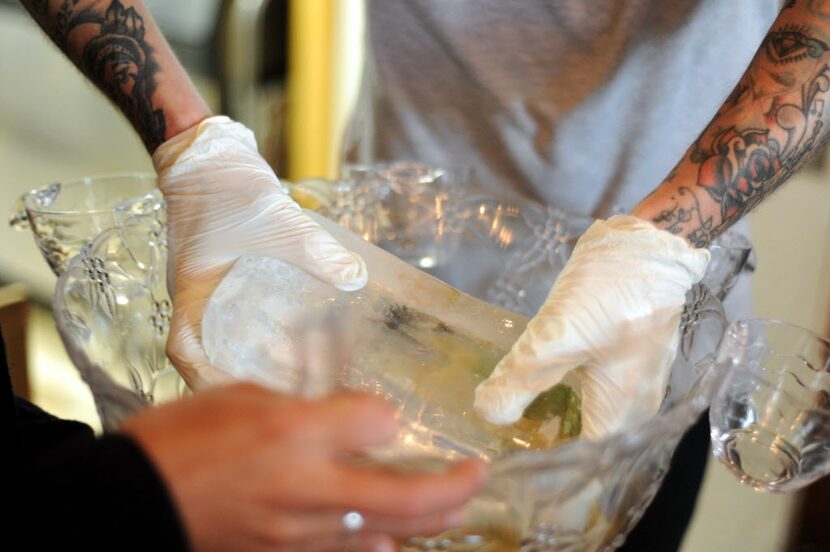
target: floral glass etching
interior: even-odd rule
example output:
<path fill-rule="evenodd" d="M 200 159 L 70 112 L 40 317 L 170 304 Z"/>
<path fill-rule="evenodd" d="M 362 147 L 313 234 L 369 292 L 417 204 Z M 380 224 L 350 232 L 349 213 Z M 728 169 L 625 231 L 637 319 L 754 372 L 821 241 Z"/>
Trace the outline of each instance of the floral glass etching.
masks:
<path fill-rule="evenodd" d="M 294 185 L 292 192 L 298 199 L 314 193 L 313 209 L 412 264 L 465 292 L 511 311 L 528 316 L 535 314 L 570 255 L 577 239 L 592 224 L 593 219 L 524 199 L 510 198 L 472 187 L 462 171 L 448 171 L 450 184 L 442 184 L 439 170 L 416 164 L 393 165 L 403 176 L 395 177 L 390 165 L 346 167 L 344 178 L 336 181 L 301 181 Z M 735 231 L 727 231 L 711 245 L 712 259 L 703 282 L 718 298 L 723 299 L 742 272 L 753 269 L 752 245 L 746 237 Z M 422 240 L 406 240 L 418 254 L 405 254 L 406 245 L 397 237 L 410 235 L 426 236 L 430 243 L 428 248 L 413 245 Z M 417 205 L 417 214 L 397 206 L 410 203 Z M 394 178 L 406 183 L 401 186 Z"/>
<path fill-rule="evenodd" d="M 400 545 L 404 550 L 481 550 L 491 547 L 528 550 L 606 550 L 618 547 L 658 490 L 674 449 L 682 434 L 707 406 L 718 368 L 711 360 L 726 323 L 719 301 L 700 285 L 691 292 L 683 317 L 682 338 L 667 394 L 658 416 L 626 433 L 595 442 L 574 440 L 550 450 L 478 452 L 491 461 L 491 480 L 467 508 L 465 529 L 434 537 L 414 539 Z M 110 428 L 133 410 L 183 394 L 186 388 L 163 355 L 171 308 L 164 284 L 166 251 L 161 203 L 157 198 L 130 204 L 117 211 L 115 227 L 100 234 L 59 278 L 54 311 L 64 343 L 92 390 L 105 427 Z M 478 192 L 466 193 L 454 210 L 464 214 L 456 228 L 459 238 L 455 252 L 430 270 L 463 290 L 531 315 L 568 256 L 575 240 L 590 221 L 558 210 Z M 442 411 L 391 393 L 380 380 L 366 381 L 356 376 L 353 385 L 398 401 L 408 435 L 440 423 Z M 433 460 L 455 457 L 436 440 L 427 440 Z M 519 268 L 501 288 L 496 285 L 510 267 Z M 419 460 L 414 465 L 394 464 L 400 469 L 425 469 Z M 343 201 L 341 215 L 347 214 L 349 202 Z M 396 462 L 393 455 L 383 461 Z"/>
<path fill-rule="evenodd" d="M 66 270 L 58 279 L 53 309 L 59 332 L 70 357 L 91 389 L 104 429 L 113 431 L 122 419 L 142 407 L 182 396 L 187 388 L 165 356 L 165 348 L 171 312 L 171 305 L 165 282 L 166 250 L 163 203 L 157 191 L 119 207 L 114 215 L 115 226 L 101 233 L 70 261 Z"/>

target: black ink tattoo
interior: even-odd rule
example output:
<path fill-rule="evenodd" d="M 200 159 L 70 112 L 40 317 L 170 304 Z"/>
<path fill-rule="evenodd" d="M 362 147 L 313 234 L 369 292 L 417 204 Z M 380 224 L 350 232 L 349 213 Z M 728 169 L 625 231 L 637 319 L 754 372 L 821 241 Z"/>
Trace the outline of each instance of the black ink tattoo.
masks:
<path fill-rule="evenodd" d="M 830 3 L 826 0 L 807 0 L 807 5 L 808 9 L 812 14 L 817 15 L 824 18 L 830 18 Z"/>
<path fill-rule="evenodd" d="M 674 234 L 682 234 L 690 225 L 695 229 L 686 233 L 686 238 L 697 247 L 706 247 L 714 237 L 713 230 L 714 222 L 712 217 L 703 217 L 699 201 L 692 190 L 685 186 L 678 189 L 678 195 L 683 199 L 689 198 L 692 202 L 685 206 L 689 202 L 683 202 L 675 196 L 671 197 L 675 202 L 671 209 L 664 210 L 656 217 L 652 219 L 653 222 Z"/>
<path fill-rule="evenodd" d="M 782 144 L 768 137 L 769 131 L 744 130 L 734 144 L 735 150 L 721 150 L 721 160 L 726 156 L 730 161 L 731 181 L 718 183 L 715 179 L 728 172 L 716 173 L 717 161 L 708 160 L 701 165 L 699 182 L 721 206 L 722 220 L 714 232 L 719 233 L 757 205 L 776 190 L 806 163 L 827 141 L 825 129 L 825 110 L 830 88 L 830 67 L 823 65 L 809 82 L 802 86 L 802 105 L 785 104 L 777 108 L 776 124 L 787 131 L 787 141 Z M 786 122 L 779 115 L 786 109 Z M 705 169 L 708 162 L 714 165 Z"/>
<path fill-rule="evenodd" d="M 147 41 L 144 20 L 134 7 L 127 8 L 120 0 L 102 1 L 63 0 L 53 8 L 53 14 L 50 18 L 47 0 L 23 0 L 23 4 L 30 10 L 60 49 L 67 53 L 74 49 L 69 47 L 70 36 L 78 26 L 98 26 L 98 33 L 83 45 L 80 56 L 75 61 L 81 69 L 127 116 L 150 152 L 164 141 L 166 135 L 166 120 L 163 110 L 153 108 L 152 100 L 156 86 L 155 78 L 160 70 L 153 57 L 153 51 Z"/>
<path fill-rule="evenodd" d="M 93 81 L 99 84 L 107 94 L 123 111 L 133 123 L 137 131 L 151 152 L 164 141 L 166 128 L 163 110 L 153 110 L 151 99 L 155 88 L 154 77 L 158 70 L 152 56 L 152 51 L 145 39 L 144 19 L 131 7 L 127 9 L 118 0 L 114 0 L 104 13 L 100 35 L 92 39 L 86 44 L 83 54 L 83 66 Z"/>
<path fill-rule="evenodd" d="M 830 118 L 827 107 L 830 97 L 830 47 L 803 26 L 785 25 L 768 33 L 751 68 L 727 100 L 706 132 L 691 147 L 686 162 L 691 163 L 696 174 L 695 185 L 683 185 L 672 197 L 673 204 L 651 220 L 674 234 L 683 234 L 695 245 L 704 246 L 775 191 L 830 141 L 827 125 Z M 673 171 L 665 181 L 670 183 L 677 178 Z M 710 206 L 713 201 L 720 211 L 713 213 Z"/>
<path fill-rule="evenodd" d="M 682 163 L 682 160 L 674 166 L 666 178 L 667 183 L 668 182 L 673 182 L 676 178 L 678 174 L 679 168 Z"/>
<path fill-rule="evenodd" d="M 809 35 L 809 31 L 804 27 L 785 27 L 779 31 L 771 31 L 763 41 L 762 47 L 768 60 L 775 64 L 785 64 L 798 62 L 807 57 L 817 58 L 830 49 L 826 43 Z"/>
<path fill-rule="evenodd" d="M 725 109 L 734 108 L 749 90 L 749 84 L 742 80 L 733 90 L 727 98 L 723 107 L 718 112 L 719 116 Z"/>
<path fill-rule="evenodd" d="M 762 192 L 767 182 L 781 169 L 780 146 L 776 141 L 769 138 L 767 130 L 750 129 L 739 131 L 733 127 L 720 134 L 713 142 L 708 156 L 700 164 L 697 184 L 705 190 L 721 207 L 721 219 L 727 220 L 744 211 L 744 206 L 756 195 Z"/>
<path fill-rule="evenodd" d="M 31 5 L 32 9 L 36 15 L 42 16 L 48 14 L 48 0 L 32 0 L 28 3 Z"/>
<path fill-rule="evenodd" d="M 67 39 L 72 23 L 74 9 L 80 0 L 64 0 L 57 14 L 56 27 L 56 31 L 55 35 L 59 41 L 59 45 L 65 43 Z"/>

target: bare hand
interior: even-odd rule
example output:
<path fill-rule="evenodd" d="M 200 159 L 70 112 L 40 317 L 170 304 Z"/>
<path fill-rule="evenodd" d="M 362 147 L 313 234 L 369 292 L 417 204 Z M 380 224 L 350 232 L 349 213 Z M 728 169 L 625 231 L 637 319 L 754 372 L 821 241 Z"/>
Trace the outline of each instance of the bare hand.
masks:
<path fill-rule="evenodd" d="M 460 523 L 460 509 L 484 481 L 483 465 L 476 461 L 461 462 L 442 474 L 404 475 L 376 468 L 359 467 L 350 461 L 366 447 L 387 444 L 395 439 L 397 428 L 392 407 L 378 398 L 356 393 L 342 393 L 317 401 L 288 397 L 252 384 L 236 384 L 141 412 L 124 423 L 121 430 L 138 441 L 156 465 L 170 489 L 194 549 L 198 552 L 231 550 L 241 552 L 288 550 L 392 550 L 394 538 L 435 534 Z M 342 527 L 342 516 L 353 509 L 365 517 L 364 529 L 350 537 Z"/>

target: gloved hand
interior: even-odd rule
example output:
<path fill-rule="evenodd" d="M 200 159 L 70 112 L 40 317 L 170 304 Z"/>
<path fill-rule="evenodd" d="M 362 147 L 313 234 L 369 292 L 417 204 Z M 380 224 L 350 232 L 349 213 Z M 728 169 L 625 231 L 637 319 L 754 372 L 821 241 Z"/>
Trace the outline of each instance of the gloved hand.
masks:
<path fill-rule="evenodd" d="M 685 240 L 636 217 L 622 215 L 594 223 L 578 242 L 571 258 L 559 276 L 544 304 L 507 355 L 501 360 L 490 377 L 476 389 L 475 408 L 490 422 L 504 424 L 516 421 L 536 396 L 558 383 L 571 370 L 579 367 L 582 398 L 582 436 L 595 439 L 642 421 L 656 412 L 664 396 L 670 369 L 679 342 L 679 323 L 687 291 L 702 278 L 710 258 L 708 250 L 692 248 Z"/>
<path fill-rule="evenodd" d="M 166 202 L 168 225 L 168 287 L 173 303 L 173 314 L 167 348 L 168 357 L 192 389 L 197 389 L 229 381 L 229 376 L 210 366 L 202 345 L 201 325 L 204 308 L 212 293 L 239 256 L 246 255 L 271 256 L 289 262 L 323 281 L 343 290 L 356 290 L 367 282 L 367 270 L 361 258 L 348 250 L 303 213 L 281 185 L 271 168 L 258 152 L 253 133 L 241 124 L 222 116 L 209 118 L 161 145 L 153 155 L 160 188 Z"/>

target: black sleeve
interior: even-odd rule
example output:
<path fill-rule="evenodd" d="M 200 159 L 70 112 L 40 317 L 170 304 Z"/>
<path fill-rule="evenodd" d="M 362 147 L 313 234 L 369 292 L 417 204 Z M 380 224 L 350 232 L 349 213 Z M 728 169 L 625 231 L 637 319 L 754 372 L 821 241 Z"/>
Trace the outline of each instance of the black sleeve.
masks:
<path fill-rule="evenodd" d="M 169 551 L 188 550 L 188 545 L 175 508 L 162 481 L 150 461 L 134 441 L 122 435 L 111 435 L 92 440 L 80 439 L 67 442 L 44 458 L 39 459 L 14 485 L 17 505 L 13 532 L 21 537 L 15 541 L 33 545 L 33 550 L 66 548 L 93 551 L 104 550 Z"/>
<path fill-rule="evenodd" d="M 4 523 L 6 542 L 19 542 L 31 550 L 76 549 L 90 551 L 184 551 L 189 549 L 185 533 L 172 500 L 158 472 L 140 447 L 128 437 L 116 433 L 96 439 L 91 428 L 79 422 L 59 419 L 11 393 L 8 375 L 0 372 L 0 385 L 6 392 L 0 394 L 13 408 L 5 408 L 3 440 L 7 446 L 1 449 L 7 461 L 1 501 L 11 523 Z"/>
<path fill-rule="evenodd" d="M 13 542 L 25 550 L 146 551 L 186 551 L 189 547 L 174 504 L 158 472 L 139 446 L 126 436 L 114 434 L 97 439 L 88 424 L 58 418 L 14 394 L 6 360 L 4 339 L 0 333 L 0 456 L 3 460 L 0 500 L 4 514 L 3 543 Z"/>

